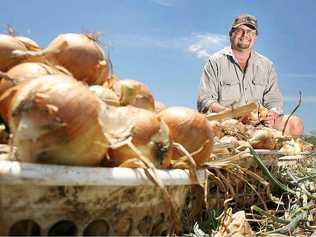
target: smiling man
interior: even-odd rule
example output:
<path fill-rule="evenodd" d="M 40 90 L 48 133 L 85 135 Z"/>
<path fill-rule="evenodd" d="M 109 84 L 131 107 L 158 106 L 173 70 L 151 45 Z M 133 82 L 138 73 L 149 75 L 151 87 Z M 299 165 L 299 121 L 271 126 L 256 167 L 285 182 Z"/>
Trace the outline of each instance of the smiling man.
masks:
<path fill-rule="evenodd" d="M 286 121 L 287 117 L 283 115 L 283 99 L 278 84 L 277 75 L 273 63 L 267 58 L 255 51 L 254 48 L 258 33 L 257 18 L 248 14 L 243 14 L 235 18 L 229 33 L 230 41 L 230 46 L 221 50 L 210 56 L 208 61 L 204 67 L 199 89 L 197 106 L 199 111 L 204 113 L 211 112 L 219 112 L 230 109 L 233 106 L 240 106 L 254 101 L 261 104 L 270 110 L 264 122 L 265 126 L 277 129 L 282 130 Z M 285 131 L 285 135 L 297 137 L 303 134 L 304 126 L 301 120 L 297 116 L 292 116 L 289 121 Z"/>

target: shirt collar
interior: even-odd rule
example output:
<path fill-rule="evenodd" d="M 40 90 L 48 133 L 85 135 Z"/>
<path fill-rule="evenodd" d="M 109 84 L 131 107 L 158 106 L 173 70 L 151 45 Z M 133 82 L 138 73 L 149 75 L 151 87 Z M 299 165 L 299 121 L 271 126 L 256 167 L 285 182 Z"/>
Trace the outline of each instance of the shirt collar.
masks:
<path fill-rule="evenodd" d="M 222 52 L 223 52 L 224 55 L 231 56 L 235 62 L 238 62 L 234 55 L 232 50 L 231 47 L 225 47 Z M 255 50 L 252 49 L 248 63 L 249 64 L 253 62 L 254 60 L 255 54 Z"/>

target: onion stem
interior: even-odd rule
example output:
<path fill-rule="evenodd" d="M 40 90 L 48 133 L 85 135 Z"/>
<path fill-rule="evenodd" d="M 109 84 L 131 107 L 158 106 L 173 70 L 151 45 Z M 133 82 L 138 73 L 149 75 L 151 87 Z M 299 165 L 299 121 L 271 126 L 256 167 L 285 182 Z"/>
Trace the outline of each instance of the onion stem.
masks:
<path fill-rule="evenodd" d="M 262 170 L 263 172 L 270 181 L 274 184 L 280 188 L 284 191 L 292 194 L 296 196 L 296 192 L 288 187 L 282 183 L 276 178 L 273 176 L 269 170 L 265 165 L 258 155 L 251 146 L 250 148 L 249 146 L 250 151 L 253 156 L 252 156 L 255 160 L 258 165 Z"/>

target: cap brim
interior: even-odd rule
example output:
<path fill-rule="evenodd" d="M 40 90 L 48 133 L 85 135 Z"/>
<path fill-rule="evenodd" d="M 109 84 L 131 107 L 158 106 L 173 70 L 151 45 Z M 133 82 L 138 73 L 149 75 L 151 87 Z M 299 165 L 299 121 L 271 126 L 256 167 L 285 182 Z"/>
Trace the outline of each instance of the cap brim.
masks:
<path fill-rule="evenodd" d="M 242 25 L 246 25 L 256 30 L 257 30 L 257 27 L 253 24 L 246 22 L 247 23 L 243 22 L 238 24 L 237 24 L 233 26 L 232 27 L 232 28 L 236 28 Z"/>

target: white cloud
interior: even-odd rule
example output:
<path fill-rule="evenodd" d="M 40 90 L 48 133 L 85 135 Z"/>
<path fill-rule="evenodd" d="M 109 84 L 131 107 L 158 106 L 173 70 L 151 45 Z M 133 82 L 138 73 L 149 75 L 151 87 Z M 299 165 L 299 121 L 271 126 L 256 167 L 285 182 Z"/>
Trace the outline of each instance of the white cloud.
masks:
<path fill-rule="evenodd" d="M 302 103 L 316 103 L 316 96 L 302 96 Z M 288 102 L 297 102 L 297 104 L 299 100 L 299 96 L 284 96 L 284 100 Z"/>
<path fill-rule="evenodd" d="M 196 57 L 201 58 L 206 58 L 212 53 L 226 46 L 228 42 L 228 37 L 224 35 L 209 33 L 205 34 L 197 34 L 193 37 L 194 41 L 189 45 L 188 50 L 188 51 L 196 56 Z"/>
<path fill-rule="evenodd" d="M 228 42 L 228 37 L 223 35 L 210 33 L 201 34 L 194 33 L 188 36 L 163 39 L 154 38 L 150 36 L 142 35 L 116 35 L 111 37 L 113 38 L 112 42 L 115 42 L 113 46 L 117 45 L 117 47 L 128 47 L 151 48 L 174 49 L 179 49 L 189 53 L 199 58 L 207 58 L 209 54 L 210 54 L 226 46 Z"/>

